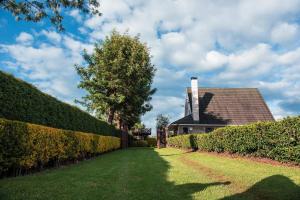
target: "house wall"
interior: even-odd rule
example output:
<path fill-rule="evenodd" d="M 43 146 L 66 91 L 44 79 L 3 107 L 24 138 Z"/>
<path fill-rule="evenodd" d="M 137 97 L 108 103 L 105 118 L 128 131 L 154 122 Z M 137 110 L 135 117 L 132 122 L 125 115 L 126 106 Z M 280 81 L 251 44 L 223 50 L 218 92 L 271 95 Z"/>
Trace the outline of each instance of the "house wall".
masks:
<path fill-rule="evenodd" d="M 201 126 L 185 125 L 179 125 L 178 128 L 177 132 L 178 136 L 180 134 L 184 134 L 184 128 L 188 128 L 188 132 L 189 134 L 198 133 L 204 133 L 208 130 L 206 129 L 209 128 L 215 129 L 220 127 L 218 126 Z"/>
<path fill-rule="evenodd" d="M 180 134 L 184 134 L 184 128 L 187 127 L 188 129 L 188 133 L 204 133 L 205 131 L 205 127 L 197 126 L 178 126 L 178 132 L 176 133 Z"/>

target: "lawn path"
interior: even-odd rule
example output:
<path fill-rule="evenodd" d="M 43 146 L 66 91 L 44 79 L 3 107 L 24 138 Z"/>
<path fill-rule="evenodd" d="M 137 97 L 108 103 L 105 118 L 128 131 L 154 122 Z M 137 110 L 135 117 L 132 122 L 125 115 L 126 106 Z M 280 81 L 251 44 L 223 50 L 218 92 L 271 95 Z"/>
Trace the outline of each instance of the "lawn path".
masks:
<path fill-rule="evenodd" d="M 225 183 L 225 185 L 228 185 L 227 189 L 231 191 L 230 192 L 234 193 L 235 192 L 241 192 L 243 191 L 248 187 L 241 182 L 231 177 L 225 176 L 224 173 L 221 172 L 213 169 L 193 160 L 190 159 L 189 160 L 187 155 L 183 155 L 180 159 L 181 162 L 190 168 L 195 170 L 196 172 L 206 176 L 211 179 L 215 181 L 217 181 Z"/>
<path fill-rule="evenodd" d="M 300 169 L 282 166 L 274 166 L 267 164 L 254 162 L 250 160 L 230 158 L 223 157 L 196 152 L 187 153 L 181 150 L 169 148 L 162 149 L 144 148 L 130 148 L 125 150 L 120 150 L 102 155 L 94 159 L 81 162 L 77 164 L 49 170 L 22 177 L 8 178 L 0 180 L 0 199 L 7 200 L 46 200 L 50 199 L 57 200 L 90 200 L 95 199 L 116 200 L 120 199 L 125 200 L 180 200 L 217 199 L 221 200 L 234 199 L 246 199 L 253 200 L 257 199 L 300 200 Z"/>
<path fill-rule="evenodd" d="M 229 199 L 300 199 L 300 167 L 276 166 L 270 164 L 257 162 L 244 158 L 232 158 L 204 153 L 194 152 L 192 153 L 187 153 L 182 155 L 181 160 L 187 165 L 198 170 L 199 173 L 203 173 L 212 178 L 223 181 L 230 181 L 228 188 L 231 192 L 240 194 L 231 196 Z"/>

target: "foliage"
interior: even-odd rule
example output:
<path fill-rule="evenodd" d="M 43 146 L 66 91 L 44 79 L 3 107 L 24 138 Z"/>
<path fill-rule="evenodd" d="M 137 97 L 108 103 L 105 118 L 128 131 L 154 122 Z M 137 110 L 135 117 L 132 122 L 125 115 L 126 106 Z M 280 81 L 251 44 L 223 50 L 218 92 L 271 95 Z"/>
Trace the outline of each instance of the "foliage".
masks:
<path fill-rule="evenodd" d="M 17 79 L 12 76 L 0 71 L 0 118 L 23 121 L 38 124 L 59 128 L 77 131 L 90 132 L 97 134 L 103 134 L 119 136 L 119 130 L 117 130 L 112 126 L 103 121 L 101 121 L 74 106 L 69 105 L 58 100 L 40 91 L 31 85 L 23 81 Z"/>
<path fill-rule="evenodd" d="M 139 122 L 138 122 L 134 124 L 132 128 L 132 130 L 140 130 L 145 128 L 145 125 L 143 123 Z"/>
<path fill-rule="evenodd" d="M 134 140 L 133 142 L 132 140 L 131 147 L 148 147 L 148 142 L 145 140 Z"/>
<path fill-rule="evenodd" d="M 148 144 L 149 147 L 156 147 L 157 145 L 157 139 L 153 137 L 147 137 L 146 140 Z"/>
<path fill-rule="evenodd" d="M 161 129 L 166 128 L 169 123 L 169 117 L 167 116 L 165 116 L 161 114 L 159 114 L 158 116 L 157 114 L 156 121 L 156 128 Z"/>
<path fill-rule="evenodd" d="M 169 146 L 185 149 L 187 149 L 196 148 L 191 145 L 191 140 L 193 136 L 186 134 L 188 135 L 183 135 L 172 137 L 167 138 L 167 142 L 168 146 Z"/>
<path fill-rule="evenodd" d="M 93 134 L 53 128 L 44 126 L 15 121 L 0 119 L 0 176 L 6 172 L 15 174 L 16 175 L 20 172 L 35 168 L 40 168 L 51 165 L 57 166 L 62 162 L 69 160 L 73 161 L 78 160 L 116 149 L 120 148 L 120 138 L 109 136 L 104 136 Z"/>
<path fill-rule="evenodd" d="M 141 115 L 153 108 L 150 103 L 151 97 L 156 90 L 151 88 L 155 70 L 154 66 L 151 63 L 151 58 L 149 54 L 149 50 L 145 44 L 141 43 L 138 36 L 132 37 L 127 34 L 122 35 L 115 31 L 102 42 L 95 45 L 94 52 L 89 56 L 86 52 L 83 56 L 88 66 L 76 66 L 77 71 L 81 78 L 79 86 L 87 91 L 87 95 L 83 99 L 82 104 L 86 106 L 90 110 L 96 112 L 97 116 L 103 116 L 111 125 L 116 118 L 122 124 L 126 124 L 131 128 L 135 123 L 139 121 Z"/>
<path fill-rule="evenodd" d="M 291 161 L 300 163 L 300 117 L 289 117 L 277 122 L 259 122 L 242 126 L 229 126 L 217 129 L 211 133 L 207 134 L 202 134 L 184 135 L 168 138 L 168 145 L 181 148 L 192 148 L 207 151 L 223 152 L 236 153 L 242 155 L 250 155 L 269 158 L 280 161 Z"/>
<path fill-rule="evenodd" d="M 144 140 L 139 140 L 135 138 L 130 134 L 129 135 L 129 146 L 132 147 L 155 147 L 157 146 L 157 142 L 156 138 L 150 137 L 148 137 Z"/>
<path fill-rule="evenodd" d="M 99 15 L 101 15 L 97 9 L 99 6 L 98 0 L 49 0 L 45 1 L 27 0 L 18 1 L 14 0 L 0 0 L 0 8 L 8 11 L 13 14 L 16 18 L 16 20 L 23 20 L 27 21 L 38 22 L 45 18 L 49 18 L 52 24 L 60 31 L 64 30 L 64 27 L 62 25 L 63 16 L 61 15 L 62 10 L 69 9 L 78 9 L 85 13 L 89 13 Z"/>

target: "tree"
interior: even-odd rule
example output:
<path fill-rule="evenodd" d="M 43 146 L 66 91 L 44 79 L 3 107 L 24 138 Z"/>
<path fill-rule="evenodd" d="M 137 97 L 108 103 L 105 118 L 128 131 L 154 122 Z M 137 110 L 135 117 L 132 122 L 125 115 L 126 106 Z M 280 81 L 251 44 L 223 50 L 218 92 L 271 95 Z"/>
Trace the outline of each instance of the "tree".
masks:
<path fill-rule="evenodd" d="M 158 129 L 162 129 L 166 128 L 169 123 L 169 117 L 167 116 L 165 116 L 161 114 L 159 114 L 158 116 L 157 114 L 156 123 L 156 128 Z"/>
<path fill-rule="evenodd" d="M 87 95 L 83 99 L 81 103 L 87 107 L 89 111 L 94 111 L 98 117 L 104 117 L 111 125 L 115 119 L 118 121 L 120 126 L 127 125 L 129 128 L 139 121 L 142 114 L 152 109 L 150 102 L 152 96 L 156 90 L 151 87 L 156 68 L 151 63 L 151 58 L 146 44 L 141 43 L 138 36 L 132 37 L 125 33 L 124 35 L 114 31 L 101 43 L 96 43 L 94 52 L 90 55 L 85 52 L 83 56 L 87 64 L 83 66 L 76 65 L 77 71 L 81 78 L 79 86 L 87 91 Z"/>
<path fill-rule="evenodd" d="M 34 0 L 22 0 L 18 1 L 14 0 L 0 0 L 0 8 L 4 9 L 10 12 L 15 16 L 17 20 L 21 20 L 37 22 L 45 18 L 49 18 L 51 22 L 59 31 L 63 31 L 65 29 L 62 25 L 62 21 L 63 17 L 61 11 L 68 8 L 73 9 L 78 9 L 85 13 L 89 13 L 98 15 L 102 14 L 96 9 L 100 6 L 97 0 L 46 0 L 42 1 Z"/>
<path fill-rule="evenodd" d="M 134 130 L 138 130 L 145 129 L 145 125 L 144 124 L 140 122 L 136 122 L 133 126 L 132 129 Z"/>

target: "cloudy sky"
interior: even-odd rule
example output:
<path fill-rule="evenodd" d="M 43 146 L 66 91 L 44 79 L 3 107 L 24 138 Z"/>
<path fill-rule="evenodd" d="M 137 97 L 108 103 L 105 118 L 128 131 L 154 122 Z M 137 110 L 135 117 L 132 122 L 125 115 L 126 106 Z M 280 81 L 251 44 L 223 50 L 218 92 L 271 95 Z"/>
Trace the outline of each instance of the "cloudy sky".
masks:
<path fill-rule="evenodd" d="M 199 85 L 205 87 L 252 87 L 259 88 L 276 119 L 289 115 L 299 115 L 300 109 L 300 1 L 294 0 L 252 0 L 238 1 L 228 0 L 224 1 L 176 0 L 102 0 L 100 10 L 104 15 L 100 17 L 85 16 L 76 10 L 66 12 L 64 22 L 66 32 L 59 33 L 45 21 L 37 24 L 22 22 L 15 22 L 14 18 L 7 12 L 0 10 L 0 69 L 10 73 L 33 84 L 43 91 L 52 95 L 63 101 L 74 104 L 74 99 L 79 98 L 84 95 L 84 91 L 77 89 L 79 78 L 74 69 L 74 64 L 84 62 L 81 55 L 83 48 L 91 52 L 96 41 L 100 41 L 114 29 L 123 32 L 128 30 L 131 35 L 140 34 L 142 41 L 147 43 L 151 50 L 152 62 L 156 65 L 157 69 L 154 85 L 158 90 L 154 97 L 152 102 L 154 109 L 143 117 L 144 123 L 152 128 L 155 124 L 155 116 L 159 113 L 167 114 L 174 120 L 182 116 L 185 93 L 185 88 L 190 85 L 190 76 L 197 76 L 199 80 Z"/>

